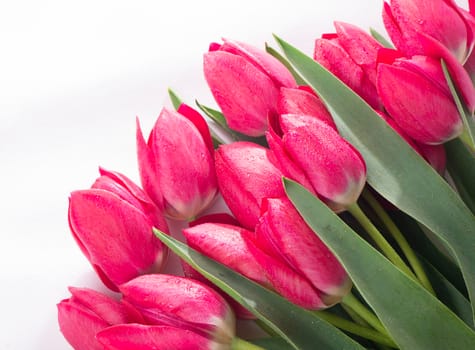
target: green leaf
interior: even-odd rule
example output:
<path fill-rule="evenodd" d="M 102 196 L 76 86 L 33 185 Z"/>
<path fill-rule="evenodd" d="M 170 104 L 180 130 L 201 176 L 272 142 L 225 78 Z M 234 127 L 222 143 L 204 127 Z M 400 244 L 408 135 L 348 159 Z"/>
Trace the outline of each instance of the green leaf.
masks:
<path fill-rule="evenodd" d="M 403 273 L 372 247 L 347 225 L 321 201 L 296 182 L 285 179 L 284 184 L 288 196 L 302 216 L 309 225 L 332 251 L 345 268 L 361 294 L 377 315 L 397 344 L 404 349 L 429 349 L 433 350 L 460 349 L 468 349 L 475 348 L 475 333 L 449 309 L 417 283 Z"/>
<path fill-rule="evenodd" d="M 468 300 L 438 271 L 426 260 L 421 256 L 418 257 L 423 264 L 426 272 L 439 300 L 440 300 L 448 307 L 462 320 L 468 325 L 471 326 L 472 318 L 470 304 Z"/>
<path fill-rule="evenodd" d="M 427 235 L 431 233 L 429 232 L 425 233 L 416 221 L 402 212 L 392 212 L 391 216 L 403 233 L 413 249 L 426 260 L 453 285 L 464 295 L 468 296 L 461 271 L 455 263 L 447 255 L 446 249 L 438 241 L 436 245 L 432 240 L 437 237 L 431 236 L 430 240 Z"/>
<path fill-rule="evenodd" d="M 306 83 L 305 82 L 295 70 L 285 57 L 281 55 L 278 51 L 273 48 L 266 43 L 265 46 L 266 52 L 270 54 L 282 63 L 290 72 L 292 74 L 298 85 L 303 85 Z"/>
<path fill-rule="evenodd" d="M 383 47 L 393 49 L 394 47 L 385 37 L 373 28 L 370 28 L 370 33 L 373 37 L 375 39 L 380 43 Z"/>
<path fill-rule="evenodd" d="M 475 157 L 459 139 L 450 141 L 444 145 L 447 153 L 447 167 L 451 176 L 460 195 L 469 208 L 475 213 Z"/>
<path fill-rule="evenodd" d="M 173 106 L 175 110 L 179 110 L 178 109 L 182 103 L 182 101 L 176 93 L 170 88 L 168 88 L 168 93 Z"/>
<path fill-rule="evenodd" d="M 289 350 L 294 348 L 283 339 L 281 338 L 270 337 L 268 338 L 263 338 L 257 339 L 250 341 L 254 344 L 262 347 L 267 350 Z"/>
<path fill-rule="evenodd" d="M 367 168 L 367 181 L 377 192 L 400 209 L 427 227 L 450 246 L 461 268 L 471 300 L 473 313 L 475 298 L 475 217 L 453 189 L 400 137 L 375 112 L 370 106 L 336 77 L 315 61 L 281 39 L 276 38 L 288 59 L 299 73 L 316 92 L 328 107 L 342 136 L 357 148 L 365 160 Z"/>
<path fill-rule="evenodd" d="M 459 97 L 459 95 L 448 71 L 446 63 L 442 59 L 441 61 L 442 69 L 454 101 L 456 105 L 460 116 L 463 122 L 464 128 L 464 135 L 462 135 L 472 150 L 475 150 L 475 120 L 472 114 L 467 110 Z"/>
<path fill-rule="evenodd" d="M 201 254 L 175 239 L 158 230 L 154 229 L 155 235 L 176 254 L 222 290 L 246 308 L 296 349 L 315 349 L 316 344 L 323 349 L 357 349 L 362 350 L 364 348 L 336 328 L 326 322 L 314 316 L 309 312 L 295 305 L 273 292 L 257 284 L 228 268 Z"/>

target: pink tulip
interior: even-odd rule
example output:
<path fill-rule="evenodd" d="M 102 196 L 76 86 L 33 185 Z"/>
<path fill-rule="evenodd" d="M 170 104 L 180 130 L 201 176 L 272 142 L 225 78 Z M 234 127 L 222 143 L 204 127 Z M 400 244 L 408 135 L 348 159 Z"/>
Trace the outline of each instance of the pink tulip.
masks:
<path fill-rule="evenodd" d="M 70 287 L 69 289 L 72 295 L 69 299 L 62 300 L 58 305 L 58 320 L 61 332 L 65 338 L 74 349 L 79 350 L 102 350 L 103 346 L 97 341 L 95 337 L 98 332 L 112 325 L 143 321 L 142 317 L 138 311 L 128 304 L 123 303 L 96 291 L 84 288 L 78 288 Z"/>
<path fill-rule="evenodd" d="M 150 271 L 159 271 L 165 259 L 167 250 L 153 234 L 152 227 L 157 227 L 166 232 L 168 231 L 166 223 L 159 211 L 145 193 L 122 174 L 101 170 L 102 175 L 96 182 L 91 189 L 71 192 L 69 204 L 69 223 L 73 236 L 84 254 L 106 286 L 113 290 L 118 290 L 117 286 L 143 273 Z"/>
<path fill-rule="evenodd" d="M 415 56 L 410 59 L 394 58 L 390 51 L 381 51 L 380 60 L 378 67 L 378 77 L 377 88 L 384 105 L 389 114 L 404 131 L 412 138 L 419 142 L 426 144 L 440 144 L 456 137 L 462 132 L 463 124 L 451 95 L 439 62 L 427 56 Z"/>
<path fill-rule="evenodd" d="M 325 122 L 330 126 L 336 129 L 336 126 L 330 114 L 323 103 L 308 86 L 301 86 L 298 88 L 281 88 L 279 98 L 277 111 L 279 115 L 284 114 L 297 114 L 314 116 Z"/>
<path fill-rule="evenodd" d="M 458 61 L 463 64 L 474 46 L 474 39 L 472 30 L 461 10 L 453 0 L 391 0 L 390 4 L 386 3 L 384 5 L 383 18 L 385 27 L 391 39 L 399 50 L 404 52 L 409 57 L 416 55 L 427 55 L 424 49 L 425 43 L 421 43 L 421 35 L 431 38 L 445 46 Z"/>
<path fill-rule="evenodd" d="M 269 158 L 270 150 L 256 144 L 248 142 L 236 142 L 231 144 L 221 145 L 215 153 L 216 172 L 220 191 L 226 203 L 231 211 L 241 224 L 245 228 L 253 230 L 258 221 L 262 199 L 266 197 L 277 197 L 284 196 L 284 191 L 282 183 L 282 173 L 270 162 Z"/>
<path fill-rule="evenodd" d="M 252 249 L 255 259 L 264 268 L 267 277 L 276 290 L 290 300 L 306 308 L 317 309 L 328 307 L 340 301 L 351 289 L 351 282 L 344 269 L 332 253 L 308 226 L 287 198 L 270 198 L 264 201 L 263 212 L 256 230 L 254 244 L 258 249 Z M 285 265 L 287 269 L 283 269 L 275 263 L 276 259 Z"/>
<path fill-rule="evenodd" d="M 381 103 L 376 91 L 376 62 L 378 50 L 383 47 L 376 40 L 363 30 L 353 25 L 341 22 L 335 22 L 336 34 L 324 34 L 321 39 L 317 39 L 315 43 L 314 55 L 314 59 L 334 74 L 347 85 L 358 94 L 375 109 L 381 109 Z"/>
<path fill-rule="evenodd" d="M 216 44 L 210 45 L 210 51 L 204 55 L 204 74 L 211 91 L 217 103 L 220 107 L 230 128 L 237 131 L 250 136 L 262 136 L 267 129 L 267 115 L 276 113 L 278 96 L 280 87 L 296 87 L 296 83 L 290 72 L 279 61 L 269 54 L 250 45 L 236 41 L 224 40 L 222 45 Z"/>
<path fill-rule="evenodd" d="M 274 161 L 286 176 L 295 180 L 325 201 L 332 209 L 338 212 L 344 210 L 357 200 L 366 182 L 366 169 L 364 161 L 358 151 L 340 136 L 336 130 L 320 120 L 311 116 L 290 114 L 280 116 L 272 123 L 273 127 L 267 134 L 267 139 L 272 152 Z"/>
<path fill-rule="evenodd" d="M 149 346 L 147 334 L 157 334 L 156 344 L 179 341 L 182 337 L 182 341 L 202 337 L 208 342 L 212 341 L 223 346 L 231 344 L 235 334 L 235 317 L 229 306 L 219 294 L 200 282 L 183 277 L 159 274 L 150 274 L 138 277 L 120 286 L 120 290 L 123 295 L 123 299 L 137 309 L 143 316 L 146 323 L 153 326 L 165 326 L 170 327 L 172 333 L 168 334 L 164 329 L 150 327 L 148 331 L 142 327 L 131 329 L 131 341 L 139 341 L 146 340 L 144 346 Z M 116 331 L 99 337 L 102 343 L 118 344 L 124 339 Z"/>
<path fill-rule="evenodd" d="M 139 167 L 142 184 L 145 190 L 158 206 L 164 209 L 165 215 L 172 219 L 185 220 L 191 219 L 207 208 L 212 202 L 217 192 L 217 187 L 213 159 L 213 152 L 210 134 L 202 117 L 197 112 L 186 106 L 182 105 L 179 110 L 180 113 L 164 108 L 157 120 L 146 143 L 137 120 L 137 142 Z"/>
<path fill-rule="evenodd" d="M 164 349 L 187 350 L 230 350 L 231 346 L 227 344 L 218 343 L 198 333 L 185 329 L 168 326 L 154 326 L 135 324 L 121 324 L 104 329 L 97 334 L 97 339 L 103 347 L 99 349 L 110 350 L 151 350 Z"/>
<path fill-rule="evenodd" d="M 398 50 L 408 57 L 419 55 L 431 57 L 439 62 L 443 59 L 454 82 L 460 92 L 469 112 L 475 111 L 475 88 L 469 75 L 462 65 L 470 58 L 470 54 L 473 50 L 474 42 L 473 20 L 469 20 L 466 12 L 457 6 L 453 0 L 392 0 L 390 5 L 384 2 L 383 17 L 384 24 L 389 35 Z M 472 63 L 468 63 L 469 68 Z"/>

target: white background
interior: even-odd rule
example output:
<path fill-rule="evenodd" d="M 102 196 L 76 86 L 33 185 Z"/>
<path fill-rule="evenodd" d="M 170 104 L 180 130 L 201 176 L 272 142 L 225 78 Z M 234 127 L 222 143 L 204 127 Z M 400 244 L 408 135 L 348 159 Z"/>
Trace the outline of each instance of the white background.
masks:
<path fill-rule="evenodd" d="M 88 188 L 97 176 L 98 165 L 124 173 L 134 180 L 138 179 L 135 155 L 135 117 L 139 116 L 146 134 L 164 105 L 169 105 L 166 88 L 171 87 L 191 105 L 195 99 L 214 106 L 202 74 L 202 57 L 210 42 L 226 37 L 262 47 L 266 41 L 276 48 L 272 38 L 274 32 L 307 53 L 312 54 L 313 41 L 323 33 L 333 31 L 332 20 L 351 22 L 364 28 L 373 27 L 382 32 L 381 10 L 383 1 L 318 0 L 212 1 L 129 1 L 20 1 L 0 1 L 0 350 L 45 349 L 56 350 L 69 348 L 59 332 L 56 317 L 56 303 L 69 296 L 67 286 L 91 287 L 104 290 L 70 235 L 67 220 L 68 195 L 72 190 Z"/>

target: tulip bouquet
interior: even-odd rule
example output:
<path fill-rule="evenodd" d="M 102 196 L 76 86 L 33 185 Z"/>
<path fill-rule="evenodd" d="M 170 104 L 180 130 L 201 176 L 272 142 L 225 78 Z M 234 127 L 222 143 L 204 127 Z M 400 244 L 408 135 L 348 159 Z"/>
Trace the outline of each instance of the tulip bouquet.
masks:
<path fill-rule="evenodd" d="M 122 174 L 103 169 L 91 188 L 70 193 L 69 224 L 74 238 L 104 284 L 117 294 L 103 294 L 87 288 L 70 287 L 71 297 L 58 303 L 58 319 L 61 332 L 74 349 L 475 349 L 475 50 L 475 1 L 465 10 L 451 0 L 392 0 L 383 4 L 383 20 L 389 39 L 373 30 L 367 32 L 349 23 L 335 22 L 335 32 L 316 39 L 312 58 L 276 36 L 280 49 L 255 47 L 239 41 L 224 39 L 222 43 L 212 43 L 204 57 L 204 75 L 218 107 L 212 108 L 197 102 L 196 110 L 170 91 L 173 108 L 164 108 L 146 139 L 137 119 L 136 144 L 141 187 Z M 170 274 L 166 262 L 170 253 L 179 256 L 183 273 Z M 241 322 L 251 322 L 261 331 L 252 338 L 235 328 Z"/>

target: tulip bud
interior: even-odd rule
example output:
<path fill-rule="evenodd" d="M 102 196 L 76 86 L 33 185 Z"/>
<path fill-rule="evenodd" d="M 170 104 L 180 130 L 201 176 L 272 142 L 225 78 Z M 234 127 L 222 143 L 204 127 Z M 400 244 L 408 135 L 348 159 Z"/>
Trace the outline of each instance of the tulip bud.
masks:
<path fill-rule="evenodd" d="M 117 301 L 103 294 L 90 289 L 69 287 L 72 296 L 68 299 L 63 300 L 57 305 L 58 311 L 58 320 L 61 332 L 65 338 L 74 349 L 79 350 L 103 350 L 102 345 L 97 341 L 95 337 L 98 332 L 112 325 L 135 322 L 142 322 L 143 320 L 139 312 L 128 304 Z"/>
<path fill-rule="evenodd" d="M 256 228 L 256 238 L 253 243 L 263 252 L 267 253 L 268 257 L 254 249 L 255 258 L 262 266 L 266 272 L 267 277 L 280 293 L 292 301 L 304 307 L 315 309 L 329 307 L 340 301 L 351 289 L 351 282 L 346 272 L 337 259 L 305 222 L 289 200 L 284 198 L 269 198 L 264 201 L 263 208 L 263 213 Z M 269 256 L 285 264 L 290 275 L 299 275 L 301 279 L 293 278 L 294 282 L 286 281 L 282 274 L 276 274 L 275 261 L 271 260 Z M 297 286 L 293 283 L 301 283 Z"/>
<path fill-rule="evenodd" d="M 244 228 L 253 230 L 258 221 L 262 199 L 266 197 L 279 197 L 284 196 L 284 191 L 282 183 L 282 174 L 269 160 L 269 150 L 259 145 L 248 142 L 236 142 L 231 144 L 221 145 L 215 153 L 216 172 L 220 191 L 228 207 Z"/>
<path fill-rule="evenodd" d="M 212 45 L 210 51 L 204 55 L 204 74 L 211 91 L 225 118 L 230 128 L 237 131 L 250 136 L 262 136 L 267 129 L 267 115 L 276 113 L 278 97 L 280 87 L 296 87 L 296 83 L 290 72 L 286 69 L 284 65 L 271 55 L 247 44 L 225 39 L 222 45 Z"/>
<path fill-rule="evenodd" d="M 164 108 L 157 119 L 146 144 L 137 120 L 137 142 L 139 167 L 142 184 L 145 190 L 158 206 L 164 209 L 165 215 L 173 219 L 186 220 L 194 217 L 208 207 L 216 196 L 217 189 L 210 135 L 200 115 L 190 108 L 180 108 L 186 115 L 181 114 Z"/>
<path fill-rule="evenodd" d="M 314 55 L 314 59 L 334 74 L 372 106 L 374 109 L 381 109 L 381 102 L 377 94 L 376 87 L 376 62 L 378 50 L 383 47 L 376 40 L 363 30 L 353 25 L 340 22 L 335 22 L 336 34 L 324 34 L 321 39 L 317 39 L 315 43 Z"/>
<path fill-rule="evenodd" d="M 456 137 L 462 132 L 463 124 L 451 95 L 439 62 L 427 56 L 415 56 L 410 59 L 387 57 L 393 53 L 386 51 L 381 51 L 380 62 L 378 66 L 378 77 L 377 88 L 384 105 L 389 114 L 404 131 L 412 138 L 422 143 L 429 144 L 440 144 Z"/>
<path fill-rule="evenodd" d="M 338 212 L 344 210 L 350 205 L 356 202 L 366 182 L 366 167 L 363 159 L 357 150 L 340 136 L 336 130 L 320 120 L 311 116 L 287 114 L 279 116 L 273 123 L 273 127 L 267 134 L 267 139 L 276 163 L 285 175 L 295 180 L 325 201 L 332 209 Z"/>
<path fill-rule="evenodd" d="M 116 173 L 101 170 L 102 176 L 97 180 L 92 189 L 71 192 L 69 204 L 69 223 L 72 234 L 81 249 L 105 285 L 113 290 L 117 290 L 117 286 L 141 274 L 151 270 L 158 271 L 161 267 L 166 256 L 167 249 L 162 244 L 153 234 L 152 227 L 157 227 L 163 231 L 168 231 L 165 221 L 158 210 L 144 192 L 123 175 Z"/>
<path fill-rule="evenodd" d="M 178 329 L 168 336 L 167 333 L 151 329 L 150 332 L 159 334 L 164 333 L 156 341 L 166 343 L 171 339 L 180 340 L 180 330 L 184 339 L 189 331 L 196 336 L 201 336 L 218 344 L 230 345 L 235 334 L 235 317 L 229 306 L 221 296 L 209 287 L 197 281 L 182 277 L 159 274 L 151 274 L 138 277 L 120 286 L 121 291 L 123 295 L 123 299 L 140 311 L 144 318 L 146 323 L 156 326 L 166 326 Z M 132 337 L 139 337 L 144 334 L 140 328 L 132 333 Z M 116 334 L 112 337 L 120 336 Z"/>

